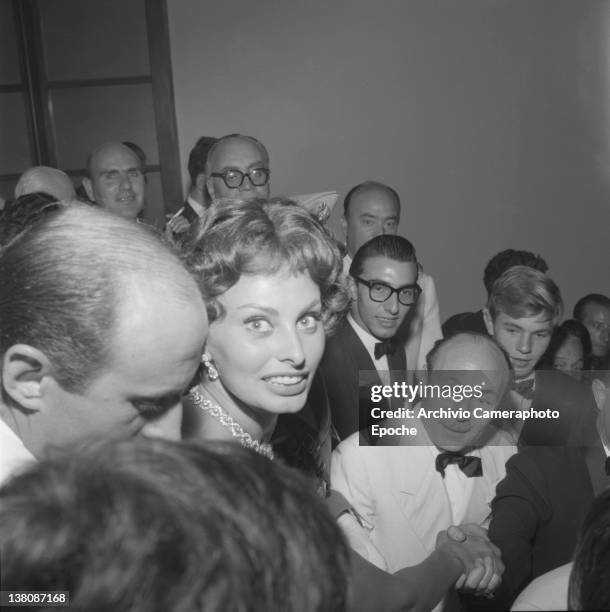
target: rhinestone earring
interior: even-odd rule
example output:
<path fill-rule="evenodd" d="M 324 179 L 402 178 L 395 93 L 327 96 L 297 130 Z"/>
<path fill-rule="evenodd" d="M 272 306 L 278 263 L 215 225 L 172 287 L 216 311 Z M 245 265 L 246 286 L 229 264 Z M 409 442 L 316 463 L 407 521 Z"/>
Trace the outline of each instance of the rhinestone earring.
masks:
<path fill-rule="evenodd" d="M 219 376 L 218 372 L 213 364 L 210 356 L 205 351 L 201 357 L 201 361 L 209 379 L 212 381 L 216 380 Z"/>

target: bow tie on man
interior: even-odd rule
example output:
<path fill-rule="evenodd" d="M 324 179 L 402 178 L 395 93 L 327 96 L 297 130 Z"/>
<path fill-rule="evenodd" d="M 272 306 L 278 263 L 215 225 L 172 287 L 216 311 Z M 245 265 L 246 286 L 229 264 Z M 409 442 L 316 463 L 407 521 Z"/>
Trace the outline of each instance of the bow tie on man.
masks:
<path fill-rule="evenodd" d="M 519 394 L 525 399 L 531 400 L 534 395 L 534 377 L 514 382 L 512 386 L 512 390 Z"/>
<path fill-rule="evenodd" d="M 399 343 L 395 338 L 389 338 L 382 341 L 375 343 L 374 349 L 374 353 L 375 359 L 379 359 L 385 355 L 389 356 L 394 354 Z"/>
<path fill-rule="evenodd" d="M 479 457 L 468 455 L 458 452 L 445 451 L 437 455 L 435 463 L 436 469 L 444 479 L 445 475 L 445 469 L 450 464 L 457 464 L 458 466 L 467 477 L 478 477 L 483 475 L 481 459 Z"/>

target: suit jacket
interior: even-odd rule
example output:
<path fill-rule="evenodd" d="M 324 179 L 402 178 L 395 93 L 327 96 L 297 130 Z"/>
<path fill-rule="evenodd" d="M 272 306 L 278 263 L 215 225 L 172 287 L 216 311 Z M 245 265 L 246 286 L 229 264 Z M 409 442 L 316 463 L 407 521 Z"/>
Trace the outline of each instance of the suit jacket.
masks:
<path fill-rule="evenodd" d="M 582 449 L 575 447 L 524 447 L 506 463 L 506 478 L 497 486 L 497 494 L 492 503 L 492 518 L 489 529 L 489 537 L 501 549 L 503 561 L 506 567 L 501 586 L 494 596 L 494 608 L 509 609 L 514 599 L 532 579 L 571 560 L 580 526 L 594 497 Z"/>
<path fill-rule="evenodd" d="M 366 440 L 371 443 L 371 437 L 367 432 L 372 424 L 377 421 L 371 415 L 372 405 L 376 405 L 385 410 L 390 409 L 391 405 L 386 398 L 377 404 L 373 404 L 370 397 L 370 386 L 383 384 L 367 350 L 346 318 L 337 331 L 327 342 L 319 371 L 327 392 L 330 406 L 332 423 L 339 439 L 344 439 L 353 433 L 362 430 Z"/>
<path fill-rule="evenodd" d="M 353 435 L 341 443 L 333 453 L 331 464 L 331 486 L 345 496 L 362 519 L 372 543 L 384 560 L 386 568 L 391 572 L 420 563 L 434 550 L 438 532 L 453 524 L 452 511 L 443 479 L 435 468 L 435 462 L 425 430 L 420 423 L 418 430 L 419 445 L 401 446 L 359 446 L 359 435 Z M 484 476 L 474 478 L 474 488 L 464 521 L 481 524 L 488 518 L 497 483 L 505 476 L 505 461 L 517 450 L 500 431 L 487 446 L 480 448 Z M 376 559 L 371 556 L 370 561 L 375 563 Z"/>
<path fill-rule="evenodd" d="M 540 411 L 550 409 L 559 412 L 559 419 L 528 419 L 524 424 L 519 441 L 519 445 L 543 446 L 562 445 L 569 445 L 582 446 L 584 442 L 584 437 L 591 421 L 597 411 L 595 402 L 591 390 L 560 371 L 554 370 L 537 370 L 535 376 L 535 388 L 530 409 Z"/>

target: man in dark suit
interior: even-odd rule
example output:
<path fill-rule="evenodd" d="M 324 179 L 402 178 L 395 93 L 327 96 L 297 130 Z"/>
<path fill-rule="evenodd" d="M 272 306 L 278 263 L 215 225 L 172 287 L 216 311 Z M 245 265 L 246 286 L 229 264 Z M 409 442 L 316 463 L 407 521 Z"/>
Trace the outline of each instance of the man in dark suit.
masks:
<path fill-rule="evenodd" d="M 219 139 L 213 137 L 201 136 L 189 154 L 188 169 L 190 180 L 190 186 L 189 193 L 182 207 L 167 223 L 166 231 L 170 232 L 175 238 L 189 229 L 191 225 L 199 219 L 209 204 L 209 197 L 206 186 L 206 180 L 205 167 L 208 154 L 211 148 Z"/>
<path fill-rule="evenodd" d="M 328 340 L 320 370 L 327 388 L 334 427 L 340 440 L 365 427 L 370 437 L 370 427 L 378 418 L 371 414 L 371 385 L 405 381 L 407 364 L 403 341 L 396 339 L 397 331 L 422 291 L 417 284 L 418 268 L 413 245 L 403 237 L 392 235 L 379 235 L 364 244 L 356 253 L 351 264 L 348 282 L 352 300 L 350 312 L 337 333 Z M 403 402 L 389 403 L 384 401 L 378 404 L 380 409 L 399 408 Z M 390 380 L 389 370 L 394 372 L 394 378 Z"/>
<path fill-rule="evenodd" d="M 493 336 L 508 354 L 514 370 L 515 383 L 505 408 L 517 411 L 537 411 L 536 417 L 513 422 L 520 438 L 519 445 L 582 445 L 585 426 L 595 412 L 593 397 L 590 391 L 560 371 L 536 371 L 535 367 L 548 347 L 553 330 L 561 316 L 563 306 L 559 288 L 547 275 L 528 266 L 514 266 L 506 271 L 494 284 L 486 307 L 483 312 L 488 333 Z"/>
<path fill-rule="evenodd" d="M 506 463 L 506 477 L 498 484 L 495 498 L 492 503 L 492 518 L 489 529 L 490 539 L 500 548 L 506 569 L 499 588 L 490 607 L 505 610 L 509 609 L 514 599 L 531 580 L 570 561 L 573 555 L 580 525 L 594 498 L 593 491 L 581 449 L 577 447 L 553 446 L 531 446 L 522 448 Z"/>

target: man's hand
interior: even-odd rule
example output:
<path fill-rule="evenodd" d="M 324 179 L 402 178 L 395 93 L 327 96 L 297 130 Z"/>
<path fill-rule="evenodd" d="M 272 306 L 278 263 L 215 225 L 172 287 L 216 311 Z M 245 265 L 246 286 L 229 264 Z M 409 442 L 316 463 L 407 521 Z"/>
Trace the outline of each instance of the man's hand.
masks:
<path fill-rule="evenodd" d="M 478 595 L 490 595 L 499 586 L 504 568 L 501 558 L 500 550 L 489 540 L 486 530 L 475 524 L 466 524 L 458 527 L 452 526 L 445 532 L 441 532 L 437 537 L 436 548 L 454 556 L 462 565 L 464 572 L 454 586 L 458 589 L 473 591 Z"/>
<path fill-rule="evenodd" d="M 191 224 L 182 216 L 177 217 L 173 217 L 167 224 L 168 229 L 172 232 L 176 234 L 182 233 L 188 230 Z"/>

